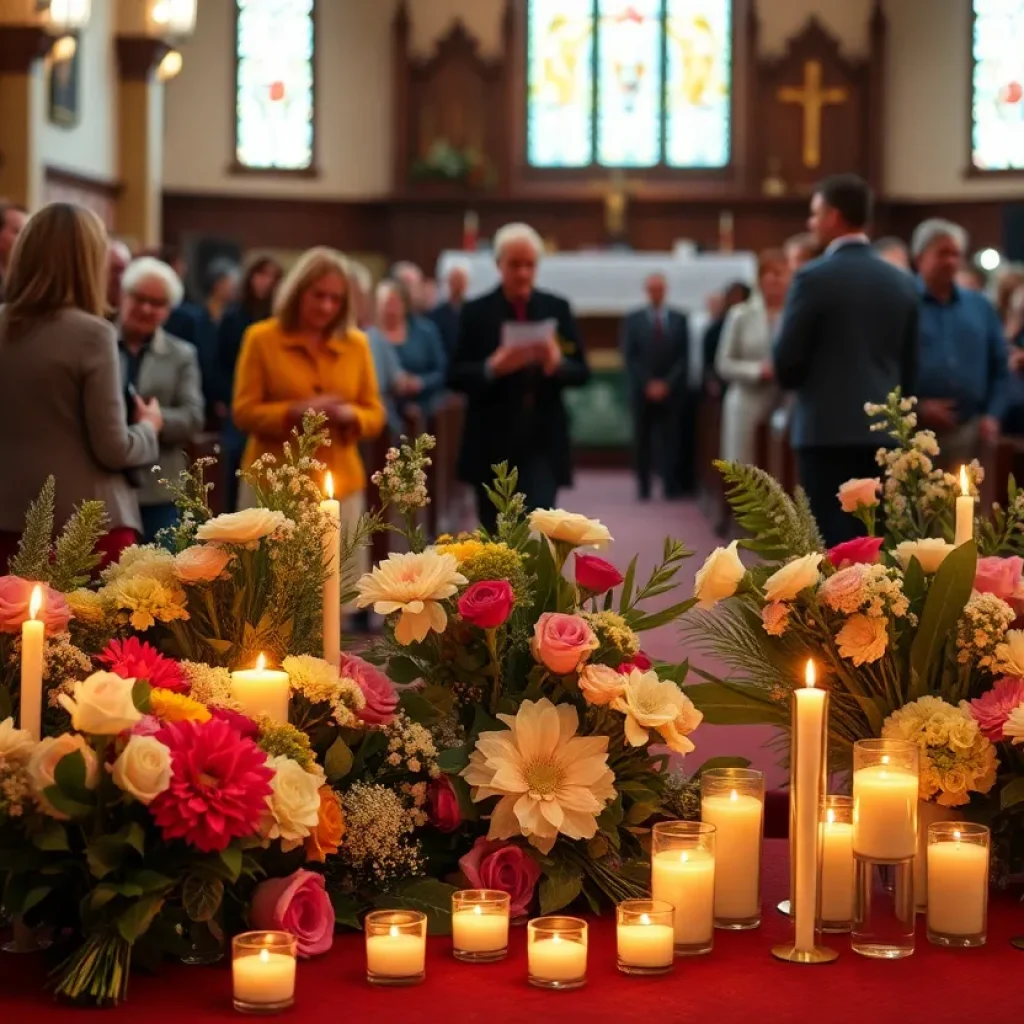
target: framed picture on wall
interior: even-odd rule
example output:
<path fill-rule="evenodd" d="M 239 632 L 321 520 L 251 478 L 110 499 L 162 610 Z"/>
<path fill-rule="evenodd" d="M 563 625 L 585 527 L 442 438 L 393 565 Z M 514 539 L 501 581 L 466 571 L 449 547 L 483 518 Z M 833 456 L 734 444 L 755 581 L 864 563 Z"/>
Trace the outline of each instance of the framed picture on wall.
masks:
<path fill-rule="evenodd" d="M 77 37 L 69 35 L 60 38 L 54 43 L 48 66 L 49 119 L 52 123 L 66 127 L 72 127 L 78 123 L 79 115 L 79 49 Z"/>

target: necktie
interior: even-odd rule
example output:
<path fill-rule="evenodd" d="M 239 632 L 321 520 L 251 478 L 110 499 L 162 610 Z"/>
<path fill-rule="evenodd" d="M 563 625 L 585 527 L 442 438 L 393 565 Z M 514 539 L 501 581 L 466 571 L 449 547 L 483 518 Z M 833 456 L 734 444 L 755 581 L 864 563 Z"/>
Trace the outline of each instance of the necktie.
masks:
<path fill-rule="evenodd" d="M 520 322 L 525 322 L 527 319 L 527 304 L 525 300 L 521 299 L 518 299 L 513 302 L 514 311 L 516 320 Z"/>
<path fill-rule="evenodd" d="M 655 311 L 654 316 L 654 339 L 656 344 L 660 344 L 664 338 L 664 324 L 661 312 Z"/>

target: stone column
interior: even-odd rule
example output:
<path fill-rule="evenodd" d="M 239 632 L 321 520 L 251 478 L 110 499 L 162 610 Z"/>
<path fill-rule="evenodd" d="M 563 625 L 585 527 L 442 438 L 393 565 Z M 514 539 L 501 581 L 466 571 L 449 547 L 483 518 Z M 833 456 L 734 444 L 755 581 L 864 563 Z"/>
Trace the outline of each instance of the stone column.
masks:
<path fill-rule="evenodd" d="M 41 204 L 43 179 L 42 164 L 38 150 L 38 132 L 45 118 L 42 60 L 53 40 L 41 26 L 0 24 L 0 198 L 24 205 L 31 210 Z"/>

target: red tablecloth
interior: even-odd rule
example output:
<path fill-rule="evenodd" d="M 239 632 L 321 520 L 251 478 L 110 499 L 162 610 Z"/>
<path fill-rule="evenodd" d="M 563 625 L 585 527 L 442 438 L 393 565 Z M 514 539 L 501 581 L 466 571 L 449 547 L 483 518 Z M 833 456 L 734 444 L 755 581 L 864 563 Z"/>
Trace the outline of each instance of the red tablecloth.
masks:
<path fill-rule="evenodd" d="M 1024 1018 L 1020 980 L 1024 973 L 1024 953 L 1009 946 L 1010 937 L 1024 933 L 1024 907 L 1005 898 L 994 899 L 990 909 L 988 946 L 973 950 L 944 950 L 928 944 L 920 917 L 917 950 L 911 958 L 894 962 L 872 961 L 851 953 L 846 936 L 831 936 L 831 944 L 842 954 L 833 965 L 797 966 L 774 961 L 769 948 L 791 935 L 791 924 L 773 909 L 787 888 L 786 847 L 782 841 L 767 841 L 765 863 L 765 914 L 761 929 L 748 933 L 716 933 L 712 955 L 677 961 L 672 975 L 651 979 L 624 977 L 615 967 L 614 923 L 609 917 L 591 922 L 588 985 L 575 992 L 545 992 L 526 984 L 526 928 L 513 929 L 509 958 L 495 965 L 465 965 L 450 956 L 450 939 L 430 939 L 425 983 L 409 989 L 378 989 L 366 984 L 362 938 L 351 934 L 338 939 L 329 955 L 299 966 L 296 1005 L 281 1018 L 312 1024 L 463 1024 L 519 1024 L 524 1021 L 607 1022 L 642 1021 L 646 1024 L 790 1024 L 807 1021 L 840 1024 L 1019 1024 Z M 195 969 L 170 964 L 159 978 L 134 977 L 127 1005 L 104 1013 L 111 1019 L 158 1024 L 196 1024 L 234 1019 L 228 966 Z M 43 993 L 44 973 L 38 957 L 0 954 L 0 1018 L 3 1022 L 66 1023 L 85 1012 L 56 1005 Z"/>

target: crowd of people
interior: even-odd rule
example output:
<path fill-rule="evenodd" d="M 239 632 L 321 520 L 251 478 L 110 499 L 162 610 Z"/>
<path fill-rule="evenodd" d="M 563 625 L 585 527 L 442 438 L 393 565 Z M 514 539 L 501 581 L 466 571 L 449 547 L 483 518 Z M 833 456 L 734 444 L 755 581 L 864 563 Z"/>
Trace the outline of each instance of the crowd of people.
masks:
<path fill-rule="evenodd" d="M 174 251 L 134 254 L 85 208 L 56 202 L 32 214 L 0 203 L 0 460 L 6 471 L 0 506 L 0 555 L 14 551 L 26 508 L 51 473 L 57 478 L 58 521 L 84 499 L 102 498 L 110 515 L 107 557 L 136 540 L 158 541 L 175 522 L 177 512 L 163 483 L 187 466 L 187 451 L 200 435 L 217 434 L 222 454 L 222 507 L 244 507 L 253 501 L 237 470 L 280 445 L 310 407 L 325 414 L 333 442 L 324 457 L 349 524 L 363 511 L 367 474 L 361 444 L 387 430 L 398 436 L 415 415 L 426 425 L 453 391 L 466 396 L 457 474 L 475 490 L 479 521 L 493 529 L 497 513 L 486 488 L 496 462 L 514 465 L 529 507 L 551 506 L 573 477 L 570 426 L 563 390 L 587 383 L 590 369 L 570 303 L 535 286 L 543 242 L 528 224 L 511 224 L 495 233 L 493 248 L 501 283 L 492 291 L 469 301 L 467 267 L 452 264 L 439 303 L 436 287 L 413 262 L 399 262 L 377 283 L 368 268 L 325 246 L 308 250 L 287 272 L 270 256 L 256 256 L 244 268 L 220 258 L 202 269 L 199 296 L 185 295 L 186 266 Z M 849 524 L 834 515 L 836 489 L 846 477 L 875 475 L 876 436 L 868 432 L 862 407 L 898 386 L 919 396 L 921 423 L 935 430 L 950 460 L 965 461 L 1004 431 L 1024 432 L 1024 274 L 1010 270 L 994 283 L 991 298 L 966 261 L 968 239 L 949 221 L 925 220 L 907 244 L 896 238 L 869 239 L 872 192 L 858 177 L 840 176 L 822 182 L 812 201 L 809 231 L 759 255 L 755 283 L 735 282 L 709 303 L 710 320 L 701 339 L 702 376 L 691 381 L 691 318 L 670 304 L 664 275 L 647 280 L 647 303 L 622 320 L 624 378 L 634 425 L 638 497 L 648 499 L 658 477 L 668 499 L 685 491 L 684 463 L 692 456 L 695 395 L 722 400 L 721 457 L 754 463 L 760 427 L 782 401 L 790 401 L 799 476 L 829 542 L 841 540 Z"/>

